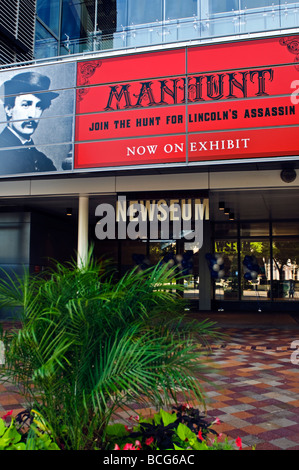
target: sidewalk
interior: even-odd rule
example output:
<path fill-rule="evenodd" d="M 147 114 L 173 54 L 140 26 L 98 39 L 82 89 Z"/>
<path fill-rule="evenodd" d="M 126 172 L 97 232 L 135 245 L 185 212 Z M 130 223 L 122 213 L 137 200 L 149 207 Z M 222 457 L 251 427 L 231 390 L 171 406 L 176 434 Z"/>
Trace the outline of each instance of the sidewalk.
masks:
<path fill-rule="evenodd" d="M 225 328 L 233 327 L 240 328 L 258 328 L 263 329 L 267 328 L 290 329 L 299 329 L 299 314 L 291 314 L 283 312 L 268 313 L 258 312 L 251 313 L 247 312 L 232 312 L 228 311 L 216 312 L 205 311 L 203 312 L 196 312 L 191 314 L 190 316 L 199 320 L 209 319 L 210 320 L 217 323 L 218 327 Z"/>
<path fill-rule="evenodd" d="M 218 433 L 222 433 L 234 441 L 238 437 L 242 438 L 243 449 L 255 446 L 256 450 L 299 450 L 299 353 L 298 364 L 291 362 L 292 348 L 292 342 L 299 339 L 299 325 L 293 317 L 285 314 L 280 318 L 276 315 L 260 317 L 243 314 L 230 314 L 223 312 L 213 314 L 209 313 L 197 316 L 217 321 L 218 326 L 226 335 L 225 341 L 213 343 L 211 357 L 215 365 L 208 377 L 213 381 L 213 385 L 204 386 L 207 393 L 207 418 L 213 420 L 218 417 L 221 423 L 215 427 Z M 14 416 L 25 407 L 21 398 L 12 387 L 0 385 L 0 417 L 11 409 Z M 148 414 L 150 409 L 139 409 L 136 405 L 135 413 Z"/>
<path fill-rule="evenodd" d="M 241 437 L 244 448 L 254 446 L 258 450 L 299 450 L 299 365 L 291 363 L 291 356 L 294 351 L 291 347 L 291 343 L 295 340 L 299 340 L 299 328 L 293 329 L 293 324 L 291 328 L 226 328 L 225 331 L 229 337 L 226 343 L 217 344 L 213 345 L 213 358 L 218 371 L 210 373 L 210 378 L 214 381 L 215 387 L 207 387 L 209 402 L 207 412 L 208 416 L 220 419 L 221 423 L 216 429 L 233 439 Z"/>
<path fill-rule="evenodd" d="M 226 335 L 226 339 L 212 345 L 211 357 L 215 367 L 208 376 L 214 385 L 204 385 L 207 396 L 207 409 L 206 414 L 209 422 L 219 417 L 220 423 L 213 428 L 234 442 L 238 436 L 242 439 L 243 449 L 270 450 L 299 450 L 299 353 L 298 357 L 298 365 L 291 363 L 291 356 L 294 351 L 291 347 L 294 340 L 299 341 L 299 325 L 292 315 L 231 313 L 223 312 L 202 312 L 191 314 L 193 318 L 214 320 L 220 330 Z M 152 414 L 150 409 L 135 408 L 136 413 L 145 415 Z M 192 401 L 191 406 L 197 407 L 196 403 Z"/>

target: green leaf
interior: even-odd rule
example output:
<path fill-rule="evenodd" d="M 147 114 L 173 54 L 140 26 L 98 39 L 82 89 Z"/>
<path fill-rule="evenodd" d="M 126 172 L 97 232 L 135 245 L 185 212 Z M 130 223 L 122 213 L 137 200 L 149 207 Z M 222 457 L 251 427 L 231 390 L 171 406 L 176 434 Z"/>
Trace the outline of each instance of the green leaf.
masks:
<path fill-rule="evenodd" d="M 26 445 L 27 444 L 20 442 L 18 443 L 14 446 L 15 451 L 16 450 L 26 450 Z"/>
<path fill-rule="evenodd" d="M 5 425 L 4 420 L 2 419 L 0 419 L 0 437 L 1 435 L 2 437 L 5 432 L 7 428 Z"/>
<path fill-rule="evenodd" d="M 181 423 L 179 423 L 179 424 L 176 431 L 179 438 L 183 441 L 185 441 L 187 438 L 188 440 L 189 441 L 194 440 L 195 436 L 194 432 L 191 431 L 185 424 Z"/>
<path fill-rule="evenodd" d="M 128 435 L 128 431 L 125 429 L 125 425 L 121 423 L 115 423 L 115 424 L 107 426 L 106 429 L 106 433 L 109 438 L 112 437 L 124 437 Z"/>
<path fill-rule="evenodd" d="M 5 440 L 6 440 L 9 442 L 13 442 L 14 444 L 18 443 L 21 439 L 21 435 L 16 429 L 14 426 L 14 422 L 12 421 L 10 426 L 7 430 L 4 436 Z"/>
<path fill-rule="evenodd" d="M 186 450 L 184 448 L 177 446 L 174 442 L 173 446 L 174 444 L 174 450 Z"/>
<path fill-rule="evenodd" d="M 169 426 L 167 425 L 171 424 L 177 420 L 177 416 L 175 413 L 171 413 L 167 412 L 162 409 L 160 411 L 160 415 L 163 422 L 164 426 Z"/>

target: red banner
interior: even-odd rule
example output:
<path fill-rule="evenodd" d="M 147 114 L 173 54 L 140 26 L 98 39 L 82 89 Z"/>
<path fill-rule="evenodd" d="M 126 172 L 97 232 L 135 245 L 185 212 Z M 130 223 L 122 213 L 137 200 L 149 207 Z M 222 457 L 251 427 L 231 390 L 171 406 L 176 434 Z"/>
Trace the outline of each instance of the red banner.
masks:
<path fill-rule="evenodd" d="M 284 126 L 291 125 L 299 125 L 299 106 L 293 105 L 289 97 L 282 97 L 258 99 L 246 100 L 230 102 L 218 102 L 188 105 L 188 132 L 199 132 L 216 130 L 239 129 L 266 127 Z"/>
<path fill-rule="evenodd" d="M 185 106 L 175 106 L 170 109 L 165 107 L 160 109 L 156 108 L 149 110 L 122 111 L 115 113 L 109 113 L 81 115 L 77 117 L 76 134 L 76 141 L 87 141 L 116 138 L 133 137 L 140 135 L 148 136 L 149 135 L 161 135 L 177 133 L 184 133 L 186 129 Z"/>
<path fill-rule="evenodd" d="M 75 149 L 75 168 L 110 167 L 165 163 L 182 163 L 186 162 L 186 140 L 185 136 L 170 136 L 164 137 L 159 137 L 120 140 L 102 141 L 76 144 Z"/>
<path fill-rule="evenodd" d="M 211 133 L 193 134 L 189 136 L 188 147 L 188 161 L 191 162 L 223 160 L 249 158 L 296 155 L 298 152 L 298 127 L 279 128 L 259 129 Z"/>
<path fill-rule="evenodd" d="M 298 155 L 298 145 L 295 138 L 299 123 L 299 112 L 297 108 L 297 96 L 299 92 L 299 44 L 296 36 L 244 41 L 130 55 L 78 63 L 75 139 L 75 168 L 93 168 L 166 163 L 188 162 L 289 155 Z M 209 143 L 206 150 L 204 142 Z"/>
<path fill-rule="evenodd" d="M 233 70 L 241 68 L 248 68 L 265 67 L 284 64 L 290 64 L 298 61 L 296 59 L 299 53 L 299 41 L 298 36 L 287 36 L 282 38 L 277 37 L 266 39 L 260 39 L 239 41 L 220 44 L 215 44 L 206 46 L 190 47 L 187 52 L 188 62 L 188 73 L 199 73 L 199 64 L 202 72 L 209 72 L 223 70 Z"/>
<path fill-rule="evenodd" d="M 287 155 L 295 155 L 298 150 L 298 127 L 292 127 L 282 128 L 256 129 L 210 133 L 189 134 L 187 141 L 185 135 L 170 136 L 120 140 L 102 141 L 77 144 L 75 148 L 75 168 L 84 168 L 107 167 L 141 165 L 149 164 L 182 163 L 186 162 L 186 153 L 188 153 L 188 162 L 203 162 L 227 160 L 260 158 Z"/>
<path fill-rule="evenodd" d="M 114 57 L 97 60 L 78 62 L 77 75 L 77 86 L 90 86 L 108 83 L 119 83 L 125 81 L 142 80 L 157 77 L 183 75 L 186 73 L 186 63 L 185 48 L 171 50 L 137 54 Z"/>

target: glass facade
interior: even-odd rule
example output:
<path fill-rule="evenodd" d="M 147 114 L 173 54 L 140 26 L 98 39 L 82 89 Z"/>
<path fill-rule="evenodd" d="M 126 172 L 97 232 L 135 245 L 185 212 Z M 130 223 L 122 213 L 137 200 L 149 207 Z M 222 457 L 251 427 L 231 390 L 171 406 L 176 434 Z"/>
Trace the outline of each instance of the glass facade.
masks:
<path fill-rule="evenodd" d="M 39 0 L 37 3 L 37 15 L 40 20 L 51 30 L 57 38 L 59 34 L 60 14 L 60 10 L 61 6 L 60 4 L 60 0 L 53 0 L 49 1 L 45 0 Z"/>
<path fill-rule="evenodd" d="M 214 251 L 223 257 L 225 268 L 225 276 L 221 279 L 214 280 L 213 291 L 213 297 L 215 301 L 233 300 L 252 301 L 256 302 L 285 301 L 299 300 L 299 221 L 280 222 L 264 222 L 221 224 L 214 224 Z M 252 264 L 246 263 L 247 259 L 254 260 Z"/>
<path fill-rule="evenodd" d="M 147 267 L 165 263 L 172 267 L 176 268 L 181 283 L 184 283 L 184 297 L 190 300 L 198 301 L 199 297 L 198 251 L 198 248 L 188 252 L 184 250 L 184 243 L 180 240 L 167 239 L 163 240 L 131 240 L 127 239 L 122 241 L 117 244 L 118 254 L 118 271 L 122 274 L 136 266 L 143 269 Z M 106 246 L 104 241 L 102 249 Z"/>
<path fill-rule="evenodd" d="M 186 0 L 182 1 L 164 0 L 153 0 L 149 3 L 145 0 L 37 0 L 37 23 L 35 45 L 35 58 L 45 58 L 59 55 L 81 53 L 98 50 L 108 50 L 168 43 L 180 41 L 266 31 L 281 30 L 298 26 L 299 12 L 299 2 L 276 0 Z"/>

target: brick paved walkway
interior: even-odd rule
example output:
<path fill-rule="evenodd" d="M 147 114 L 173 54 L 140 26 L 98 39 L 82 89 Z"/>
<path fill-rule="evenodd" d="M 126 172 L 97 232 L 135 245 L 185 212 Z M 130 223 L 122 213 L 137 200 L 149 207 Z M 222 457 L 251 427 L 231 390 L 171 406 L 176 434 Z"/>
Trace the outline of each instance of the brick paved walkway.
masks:
<path fill-rule="evenodd" d="M 210 378 L 214 381 L 216 387 L 208 386 L 207 391 L 209 399 L 207 415 L 211 417 L 218 417 L 222 423 L 215 429 L 231 438 L 241 437 L 244 448 L 254 446 L 258 450 L 274 450 L 299 449 L 299 365 L 291 363 L 291 356 L 294 351 L 291 347 L 294 340 L 299 340 L 299 330 L 263 329 L 246 328 L 242 329 L 231 328 L 225 330 L 229 337 L 227 342 L 213 345 L 213 351 L 212 356 L 219 371 L 210 374 Z"/>
<path fill-rule="evenodd" d="M 256 450 L 299 450 L 299 365 L 291 363 L 291 356 L 294 351 L 291 347 L 292 342 L 299 339 L 299 329 L 259 328 L 232 328 L 224 329 L 227 336 L 226 340 L 213 344 L 211 356 L 215 367 L 208 376 L 214 384 L 205 387 L 208 396 L 207 411 L 207 417 L 213 419 L 217 417 L 221 422 L 215 429 L 233 440 L 237 437 L 242 437 L 243 448 L 255 446 Z M 24 408 L 23 399 L 12 386 L 0 385 L 0 417 L 11 409 L 15 415 Z M 149 410 L 135 409 L 137 413 L 146 414 Z"/>
<path fill-rule="evenodd" d="M 211 358 L 215 368 L 208 376 L 214 385 L 205 385 L 207 397 L 207 409 L 206 414 L 209 422 L 218 417 L 221 423 L 213 428 L 233 442 L 238 437 L 242 438 L 243 449 L 270 450 L 299 450 L 299 365 L 292 364 L 291 355 L 295 350 L 290 348 L 292 342 L 299 339 L 299 329 L 255 328 L 227 328 L 223 330 L 227 335 L 227 340 L 212 345 Z M 140 409 L 136 407 L 136 413 L 146 416 L 152 414 L 150 409 Z M 196 402 L 191 402 L 192 406 L 197 407 Z"/>

